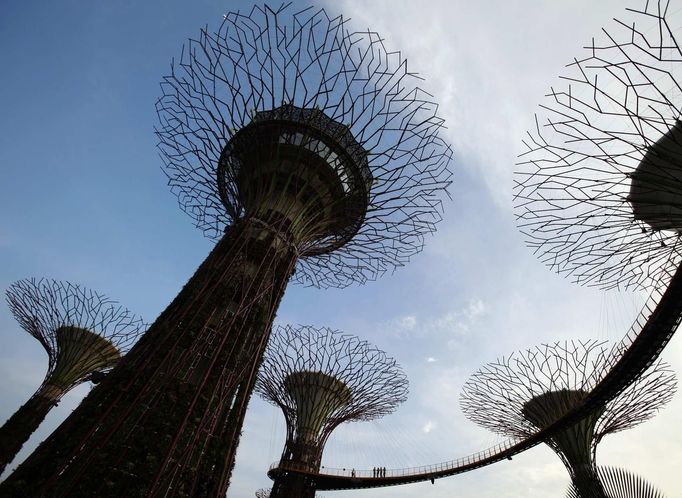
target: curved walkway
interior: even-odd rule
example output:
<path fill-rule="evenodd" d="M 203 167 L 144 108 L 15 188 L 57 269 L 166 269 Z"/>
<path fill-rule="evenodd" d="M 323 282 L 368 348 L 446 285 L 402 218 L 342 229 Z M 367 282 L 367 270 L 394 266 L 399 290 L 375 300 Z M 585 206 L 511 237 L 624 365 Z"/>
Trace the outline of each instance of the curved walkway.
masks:
<path fill-rule="evenodd" d="M 614 356 L 609 369 L 603 376 L 591 380 L 593 388 L 582 404 L 548 427 L 521 441 L 509 440 L 474 454 L 449 461 L 418 467 L 399 469 L 386 469 L 384 477 L 373 477 L 373 470 L 322 468 L 319 473 L 313 473 L 292 465 L 281 467 L 277 464 L 271 465 L 268 475 L 273 478 L 282 473 L 294 473 L 306 477 L 315 483 L 317 490 L 332 490 L 366 488 L 398 485 L 436 479 L 470 471 L 511 457 L 541 443 L 565 427 L 573 424 L 599 406 L 614 398 L 654 362 L 673 335 L 682 320 L 682 264 L 673 275 L 666 274 L 663 278 L 671 278 L 668 286 L 662 294 L 658 289 L 652 292 L 636 320 L 620 343 L 622 354 Z"/>

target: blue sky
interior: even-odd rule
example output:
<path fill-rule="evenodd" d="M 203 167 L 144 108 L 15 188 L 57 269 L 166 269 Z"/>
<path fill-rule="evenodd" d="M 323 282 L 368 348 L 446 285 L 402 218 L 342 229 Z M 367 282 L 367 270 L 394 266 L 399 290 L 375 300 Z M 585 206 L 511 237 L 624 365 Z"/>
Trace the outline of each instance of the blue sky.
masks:
<path fill-rule="evenodd" d="M 511 175 L 525 129 L 531 126 L 535 107 L 565 65 L 612 16 L 622 16 L 624 2 L 577 0 L 482 2 L 432 0 L 425 9 L 423 2 L 343 0 L 326 7 L 351 18 L 354 28 L 379 30 L 390 48 L 402 51 L 439 103 L 449 128 L 445 134 L 455 147 L 454 181 L 441 228 L 409 265 L 377 281 L 340 290 L 319 290 L 290 285 L 276 321 L 327 326 L 359 335 L 387 351 L 403 365 L 412 385 L 408 402 L 384 420 L 345 426 L 330 438 L 324 461 L 327 466 L 400 467 L 435 463 L 472 453 L 501 440 L 466 420 L 457 406 L 461 385 L 477 367 L 500 356 L 547 341 L 591 337 L 616 340 L 626 331 L 643 297 L 582 288 L 550 272 L 534 259 L 514 225 L 511 206 Z M 0 261 L 0 288 L 20 278 L 42 276 L 73 281 L 105 293 L 151 321 L 169 303 L 209 251 L 213 243 L 194 228 L 166 186 L 153 131 L 160 80 L 188 36 L 195 36 L 203 25 L 217 26 L 226 10 L 249 9 L 252 2 L 23 2 L 8 0 L 0 8 L 0 48 L 4 69 L 0 81 Z M 553 452 L 540 446 L 509 462 L 437 482 L 351 493 L 323 492 L 324 496 L 395 496 L 530 497 L 561 496 L 569 478 Z M 656 418 L 635 429 L 605 438 L 598 452 L 599 463 L 629 467 L 672 497 L 681 491 L 676 469 L 682 468 L 682 402 L 677 398 Z M 38 387 L 48 364 L 37 342 L 21 330 L 4 305 L 0 305 L 0 325 L 0 421 L 8 417 Z M 255 397 L 250 406 L 229 497 L 245 497 L 270 484 L 265 472 L 281 451 L 285 431 L 280 413 Z M 26 448 L 24 456 L 70 412 L 89 388 L 81 385 L 61 402 Z M 663 356 L 682 372 L 682 339 L 675 337 Z"/>

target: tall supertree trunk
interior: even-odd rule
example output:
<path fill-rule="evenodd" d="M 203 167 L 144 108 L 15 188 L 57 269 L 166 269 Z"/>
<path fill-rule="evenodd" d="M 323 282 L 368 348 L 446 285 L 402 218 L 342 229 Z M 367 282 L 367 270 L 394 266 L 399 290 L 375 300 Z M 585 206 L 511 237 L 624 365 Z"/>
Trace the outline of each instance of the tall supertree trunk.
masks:
<path fill-rule="evenodd" d="M 54 386 L 43 384 L 26 403 L 19 408 L 5 423 L 0 429 L 0 474 L 11 463 L 26 442 L 39 426 L 53 407 L 61 397 L 63 390 Z"/>
<path fill-rule="evenodd" d="M 314 498 L 316 494 L 316 490 L 314 484 L 307 478 L 297 474 L 291 474 L 283 473 L 275 479 L 270 494 L 270 498 Z"/>
<path fill-rule="evenodd" d="M 597 471 L 596 467 L 592 465 L 587 465 L 585 466 L 574 470 L 572 474 L 571 481 L 580 498 L 608 498 L 603 485 Z"/>

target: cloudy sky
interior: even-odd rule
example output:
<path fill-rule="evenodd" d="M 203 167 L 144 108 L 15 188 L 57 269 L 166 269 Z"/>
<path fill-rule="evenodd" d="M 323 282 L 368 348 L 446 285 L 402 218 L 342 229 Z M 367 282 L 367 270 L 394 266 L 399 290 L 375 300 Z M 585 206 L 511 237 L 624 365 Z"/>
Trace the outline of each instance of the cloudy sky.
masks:
<path fill-rule="evenodd" d="M 623 7 L 643 5 L 642 1 L 602 0 L 371 1 L 343 0 L 325 5 L 332 14 L 344 13 L 358 30 L 370 28 L 384 34 L 388 48 L 402 51 L 441 106 L 439 111 L 447 120 L 447 137 L 455 149 L 454 180 L 439 231 L 409 265 L 370 283 L 337 291 L 289 286 L 276 322 L 327 326 L 362 336 L 397 358 L 411 381 L 410 399 L 392 415 L 380 420 L 341 427 L 330 439 L 323 463 L 329 467 L 396 468 L 437 463 L 473 453 L 502 440 L 467 420 L 459 411 L 459 391 L 469 375 L 483 364 L 514 351 L 550 341 L 579 338 L 620 339 L 642 304 L 643 295 L 585 289 L 545 269 L 529 251 L 514 225 L 511 204 L 512 173 L 525 131 L 531 126 L 538 103 L 568 62 L 615 16 L 627 17 Z M 185 39 L 207 24 L 216 27 L 225 11 L 250 8 L 251 2 L 43 2 L 8 0 L 0 8 L 0 44 L 4 71 L 0 81 L 0 287 L 29 276 L 45 276 L 79 283 L 110 295 L 150 321 L 169 303 L 213 245 L 196 230 L 167 188 L 153 134 L 158 84 Z M 355 492 L 322 492 L 327 497 L 373 496 L 510 497 L 544 498 L 563 495 L 569 478 L 558 458 L 546 447 L 537 447 L 515 458 L 484 469 L 430 483 Z M 605 438 L 598 451 L 599 464 L 624 467 L 643 476 L 672 498 L 682 493 L 682 402 L 679 396 L 654 419 L 634 429 Z M 252 399 L 228 497 L 247 497 L 270 484 L 265 472 L 282 451 L 284 424 L 278 411 L 256 398 Z M 47 361 L 38 343 L 19 328 L 4 304 L 0 316 L 0 420 L 4 420 L 30 396 L 43 379 Z M 74 408 L 90 387 L 82 386 L 68 394 L 21 453 L 21 459 Z M 678 335 L 663 353 L 666 360 L 682 373 L 682 340 Z"/>

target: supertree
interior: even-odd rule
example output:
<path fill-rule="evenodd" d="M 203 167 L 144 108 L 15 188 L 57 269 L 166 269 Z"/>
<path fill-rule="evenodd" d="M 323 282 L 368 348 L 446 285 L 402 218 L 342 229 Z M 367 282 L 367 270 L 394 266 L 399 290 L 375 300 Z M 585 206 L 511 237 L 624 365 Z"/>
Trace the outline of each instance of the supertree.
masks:
<path fill-rule="evenodd" d="M 581 405 L 594 386 L 594 380 L 600 378 L 602 370 L 610 368 L 610 357 L 619 354 L 619 345 L 609 349 L 604 342 L 592 341 L 580 342 L 560 342 L 544 345 L 489 363 L 474 373 L 464 385 L 460 401 L 462 410 L 470 420 L 501 435 L 514 438 L 524 439 L 549 426 Z M 555 433 L 545 441 L 559 456 L 567 468 L 573 483 L 582 494 L 594 493 L 601 498 L 605 496 L 595 469 L 597 445 L 605 435 L 628 429 L 650 418 L 671 399 L 676 389 L 676 377 L 667 364 L 659 361 L 646 371 L 616 397 L 578 422 Z"/>
<path fill-rule="evenodd" d="M 664 495 L 659 492 L 650 484 L 640 477 L 626 470 L 617 468 L 605 467 L 599 466 L 596 470 L 599 479 L 603 486 L 604 492 L 608 498 L 664 498 Z M 582 493 L 574 484 L 570 484 L 565 498 L 600 498 L 600 495 Z"/>
<path fill-rule="evenodd" d="M 643 288 L 659 282 L 664 284 L 679 266 L 682 228 L 682 88 L 682 52 L 668 20 L 668 2 L 650 1 L 643 10 L 630 10 L 630 19 L 616 20 L 600 39 L 591 43 L 585 57 L 575 59 L 563 77 L 566 87 L 551 90 L 541 105 L 542 110 L 536 118 L 536 129 L 528 134 L 516 177 L 515 190 L 515 209 L 519 227 L 528 237 L 528 243 L 545 263 L 558 271 L 572 276 L 576 281 L 605 288 Z"/>
<path fill-rule="evenodd" d="M 388 52 L 376 32 L 350 33 L 343 17 L 329 17 L 324 10 L 307 9 L 293 13 L 286 4 L 277 9 L 257 5 L 248 13 L 228 13 L 216 33 L 204 28 L 198 38 L 189 41 L 161 84 L 162 94 L 157 103 L 159 146 L 171 188 L 178 196 L 181 206 L 205 233 L 219 242 L 185 287 L 110 376 L 94 390 L 56 432 L 0 487 L 2 491 L 38 495 L 49 490 L 50 496 L 223 496 L 228 486 L 245 411 L 275 312 L 290 278 L 319 288 L 365 282 L 406 263 L 422 247 L 424 236 L 434 230 L 450 175 L 448 167 L 452 152 L 438 135 L 443 124 L 429 95 L 420 89 L 399 53 Z"/>
<path fill-rule="evenodd" d="M 324 447 L 331 434 L 341 423 L 372 420 L 391 413 L 407 398 L 408 382 L 401 368 L 382 351 L 355 336 L 324 328 L 319 329 L 308 326 L 287 326 L 278 328 L 272 337 L 264 358 L 255 389 L 262 398 L 280 408 L 284 414 L 287 430 L 285 446 L 276 472 L 269 472 L 275 481 L 269 497 L 315 497 L 315 485 L 299 475 L 287 472 L 287 468 L 313 473 L 319 472 Z"/>
<path fill-rule="evenodd" d="M 46 279 L 24 279 L 13 283 L 6 291 L 6 297 L 9 308 L 22 328 L 41 343 L 48 356 L 48 368 L 43 382 L 31 398 L 14 413 L 0 429 L 0 474 L 14 458 L 24 444 L 50 411 L 69 390 L 86 381 L 99 382 L 103 374 L 115 366 L 144 330 L 144 322 L 120 305 L 101 294 L 72 283 Z"/>

